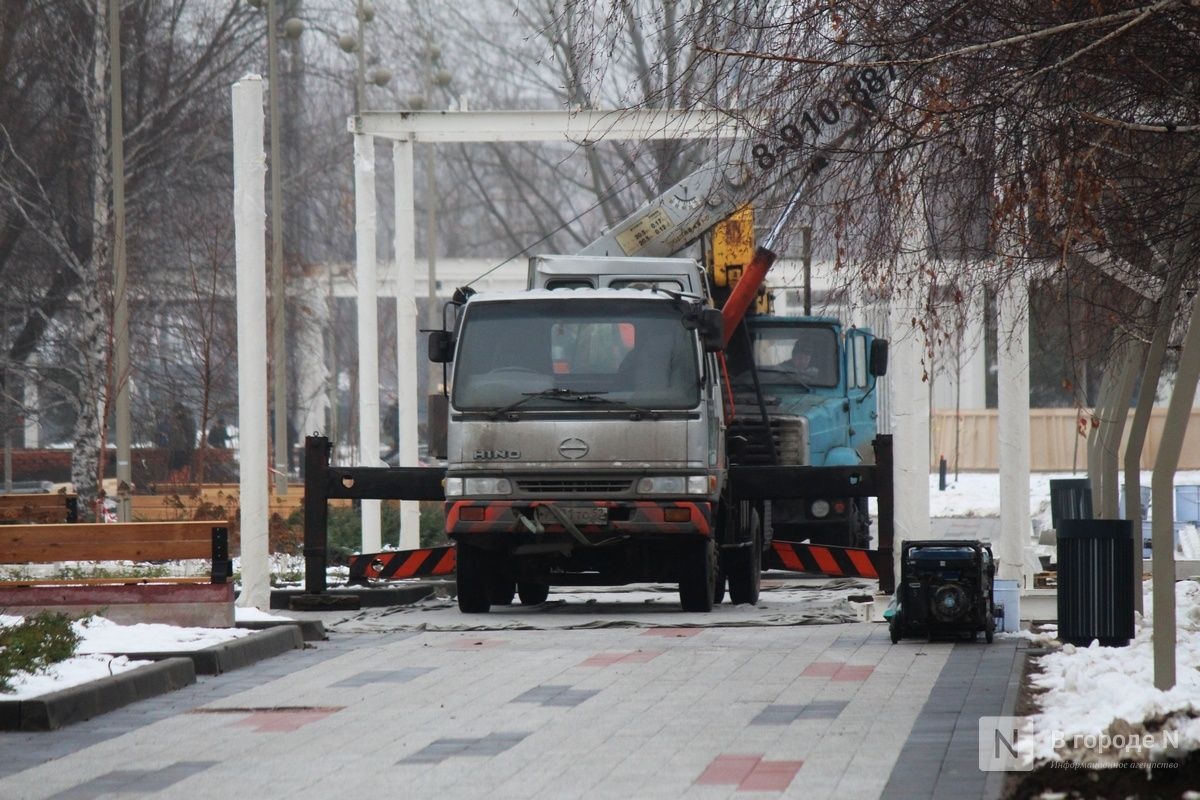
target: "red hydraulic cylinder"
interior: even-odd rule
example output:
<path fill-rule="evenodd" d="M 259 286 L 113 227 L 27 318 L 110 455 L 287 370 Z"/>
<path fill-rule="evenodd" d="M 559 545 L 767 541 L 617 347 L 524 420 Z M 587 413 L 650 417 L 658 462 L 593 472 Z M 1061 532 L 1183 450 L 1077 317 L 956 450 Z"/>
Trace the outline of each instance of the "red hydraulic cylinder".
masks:
<path fill-rule="evenodd" d="M 724 326 L 724 342 L 727 346 L 734 331 L 742 320 L 746 312 L 754 300 L 759 288 L 764 282 L 767 273 L 777 258 L 776 253 L 759 245 L 750 261 L 744 268 L 741 276 L 721 310 Z"/>

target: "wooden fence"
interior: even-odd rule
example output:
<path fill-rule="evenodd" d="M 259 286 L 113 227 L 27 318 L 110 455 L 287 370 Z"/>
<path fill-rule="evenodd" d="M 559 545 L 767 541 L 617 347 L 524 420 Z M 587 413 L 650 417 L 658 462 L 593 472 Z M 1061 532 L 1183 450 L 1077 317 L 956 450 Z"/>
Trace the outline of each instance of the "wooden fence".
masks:
<path fill-rule="evenodd" d="M 999 467 L 998 411 L 993 409 L 963 411 L 956 415 L 953 411 L 934 410 L 931 420 L 931 469 L 936 469 L 940 457 L 945 456 L 950 471 L 995 471 Z M 1080 417 L 1090 422 L 1090 415 L 1071 408 L 1032 409 L 1030 413 L 1031 467 L 1032 471 L 1068 471 L 1086 469 L 1087 461 L 1086 439 L 1080 435 Z M 1200 470 L 1200 409 L 1194 409 L 1183 444 L 1179 469 Z M 1142 469 L 1152 469 L 1157 453 L 1166 412 L 1165 408 L 1154 408 L 1141 458 Z"/>

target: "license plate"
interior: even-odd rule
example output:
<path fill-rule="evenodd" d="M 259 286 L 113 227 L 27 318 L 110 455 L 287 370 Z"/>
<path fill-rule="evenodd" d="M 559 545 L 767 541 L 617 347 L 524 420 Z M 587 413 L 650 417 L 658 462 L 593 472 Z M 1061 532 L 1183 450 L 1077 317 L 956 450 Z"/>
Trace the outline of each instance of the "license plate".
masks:
<path fill-rule="evenodd" d="M 568 520 L 577 525 L 602 525 L 607 524 L 608 509 L 604 507 L 559 507 L 558 511 L 564 515 Z M 561 524 L 559 516 L 554 513 L 548 508 L 540 505 L 536 510 L 537 520 L 543 524 Z"/>

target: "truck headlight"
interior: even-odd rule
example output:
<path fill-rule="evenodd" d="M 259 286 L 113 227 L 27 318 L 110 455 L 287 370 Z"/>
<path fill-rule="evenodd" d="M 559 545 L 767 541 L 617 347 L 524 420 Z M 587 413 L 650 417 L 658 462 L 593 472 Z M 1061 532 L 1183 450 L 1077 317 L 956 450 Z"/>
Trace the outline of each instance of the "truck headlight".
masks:
<path fill-rule="evenodd" d="M 696 476 L 654 476 L 641 478 L 637 485 L 637 493 L 647 495 L 703 495 L 708 493 L 709 481 L 708 477 L 703 475 Z"/>
<path fill-rule="evenodd" d="M 464 479 L 464 494 L 469 496 L 484 495 L 508 495 L 512 493 L 512 488 L 510 480 L 506 478 L 469 477 Z"/>
<path fill-rule="evenodd" d="M 829 515 L 831 508 L 828 501 L 821 499 L 812 502 L 810 506 L 810 512 L 813 518 L 822 519 Z"/>
<path fill-rule="evenodd" d="M 452 477 L 444 479 L 444 493 L 447 498 L 456 497 L 482 495 L 509 495 L 512 491 L 511 481 L 506 478 L 494 478 L 470 477 L 466 478 Z"/>

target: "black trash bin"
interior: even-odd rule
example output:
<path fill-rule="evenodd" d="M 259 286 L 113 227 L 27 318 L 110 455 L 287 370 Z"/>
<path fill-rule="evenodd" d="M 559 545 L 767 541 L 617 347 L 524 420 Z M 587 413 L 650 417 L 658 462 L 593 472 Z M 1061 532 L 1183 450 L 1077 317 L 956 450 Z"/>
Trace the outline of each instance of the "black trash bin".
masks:
<path fill-rule="evenodd" d="M 1134 540 L 1132 523 L 1128 520 L 1063 519 L 1057 532 L 1058 563 L 1057 588 L 1059 641 L 1085 647 L 1097 638 L 1103 646 L 1126 646 L 1134 634 L 1134 589 L 1133 574 Z"/>
<path fill-rule="evenodd" d="M 1091 519 L 1093 515 L 1091 487 L 1087 478 L 1071 479 L 1053 479 L 1049 480 L 1052 527 L 1058 532 L 1062 520 Z"/>

